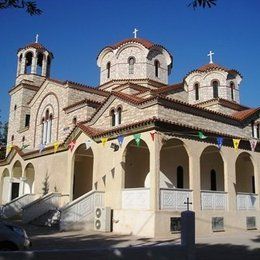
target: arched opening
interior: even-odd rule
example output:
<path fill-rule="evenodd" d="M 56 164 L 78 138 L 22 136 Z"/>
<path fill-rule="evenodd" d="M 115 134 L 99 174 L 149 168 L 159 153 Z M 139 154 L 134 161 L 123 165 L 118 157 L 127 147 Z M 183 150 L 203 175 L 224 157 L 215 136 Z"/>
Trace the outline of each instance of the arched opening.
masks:
<path fill-rule="evenodd" d="M 46 77 L 48 78 L 50 75 L 51 59 L 49 55 L 47 58 L 47 66 Z"/>
<path fill-rule="evenodd" d="M 4 170 L 2 174 L 1 181 L 1 194 L 0 192 L 1 198 L 1 204 L 5 204 L 5 203 L 9 202 L 9 196 L 10 180 L 10 174 L 8 169 L 7 168 L 5 169 Z"/>
<path fill-rule="evenodd" d="M 51 143 L 52 139 L 52 127 L 53 115 L 51 114 L 50 113 L 48 108 L 45 113 L 45 115 L 43 119 L 42 120 L 42 139 L 41 137 L 42 144 L 47 144 Z"/>
<path fill-rule="evenodd" d="M 128 60 L 129 68 L 129 74 L 134 74 L 134 70 L 135 58 L 134 57 L 130 57 Z"/>
<path fill-rule="evenodd" d="M 36 74 L 38 75 L 42 75 L 43 60 L 44 57 L 42 53 L 39 53 L 37 56 L 37 65 Z"/>
<path fill-rule="evenodd" d="M 218 90 L 219 86 L 218 80 L 217 82 L 216 80 L 212 82 L 213 90 L 213 98 L 218 98 L 219 96 Z"/>
<path fill-rule="evenodd" d="M 12 171 L 12 175 L 11 192 L 11 200 L 12 200 L 18 197 L 22 194 L 23 191 L 21 189 L 20 180 L 22 176 L 22 166 L 20 162 L 21 161 L 16 161 L 13 167 Z"/>
<path fill-rule="evenodd" d="M 160 160 L 161 158 L 160 167 L 160 188 L 182 188 L 189 189 L 189 157 L 186 149 L 183 142 L 178 139 L 169 139 L 162 147 L 160 153 Z"/>
<path fill-rule="evenodd" d="M 210 147 L 205 148 L 201 155 L 200 160 L 200 168 L 201 174 L 200 172 L 201 184 L 201 189 L 204 190 L 220 191 L 224 191 L 224 163 L 221 155 L 220 152 L 217 147 L 213 146 L 208 146 Z"/>
<path fill-rule="evenodd" d="M 109 79 L 110 78 L 110 74 L 111 64 L 109 61 L 106 66 L 107 70 L 107 78 Z"/>
<path fill-rule="evenodd" d="M 125 177 L 125 181 L 124 188 L 138 188 L 148 186 L 149 188 L 150 184 L 151 183 L 146 183 L 146 178 L 150 170 L 150 156 L 149 149 L 146 143 L 142 140 L 140 140 L 140 143 L 138 147 L 134 139 L 133 141 L 129 142 L 124 152 L 124 157 L 123 159 L 124 163 Z"/>
<path fill-rule="evenodd" d="M 117 120 L 117 125 L 120 125 L 121 124 L 122 116 L 122 109 L 123 108 L 119 107 L 117 109 L 117 118 L 116 122 Z"/>
<path fill-rule="evenodd" d="M 86 145 L 85 144 L 81 144 L 76 150 L 74 156 L 74 161 L 73 182 L 73 200 L 92 190 L 93 178 L 93 160 L 94 158 L 92 149 L 90 147 L 87 151 L 86 149 Z"/>
<path fill-rule="evenodd" d="M 251 157 L 248 153 L 244 152 L 238 156 L 238 157 L 236 161 L 236 191 L 239 192 L 251 193 L 255 193 L 255 184 L 254 171 L 254 167 L 252 162 Z"/>
<path fill-rule="evenodd" d="M 194 86 L 195 92 L 195 100 L 199 100 L 199 85 L 197 82 Z"/>
<path fill-rule="evenodd" d="M 24 194 L 30 194 L 34 193 L 34 187 L 35 171 L 34 166 L 30 163 L 26 166 L 25 171 L 25 176 L 26 180 L 25 178 Z"/>
<path fill-rule="evenodd" d="M 231 100 L 234 100 L 234 93 L 235 85 L 232 81 L 230 84 L 231 98 Z"/>
<path fill-rule="evenodd" d="M 115 111 L 113 108 L 110 112 L 111 120 L 111 126 L 115 126 Z"/>
<path fill-rule="evenodd" d="M 31 68 L 32 64 L 33 53 L 32 52 L 28 52 L 25 57 L 25 72 L 23 73 L 28 74 L 32 73 L 31 72 Z"/>
<path fill-rule="evenodd" d="M 159 77 L 159 72 L 160 62 L 157 60 L 154 61 L 155 71 L 155 77 Z"/>

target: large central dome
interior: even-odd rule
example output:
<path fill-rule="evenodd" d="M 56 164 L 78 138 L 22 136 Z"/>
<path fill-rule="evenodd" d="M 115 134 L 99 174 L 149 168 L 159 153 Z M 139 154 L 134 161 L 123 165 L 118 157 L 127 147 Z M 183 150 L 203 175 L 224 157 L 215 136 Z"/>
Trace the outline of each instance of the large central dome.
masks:
<path fill-rule="evenodd" d="M 149 79 L 164 84 L 168 84 L 168 75 L 172 67 L 172 55 L 162 45 L 156 44 L 148 40 L 140 38 L 129 38 L 131 39 L 126 39 L 112 45 L 107 46 L 101 50 L 97 58 L 97 64 L 100 68 L 100 84 L 102 85 L 113 80 L 126 80 Z"/>

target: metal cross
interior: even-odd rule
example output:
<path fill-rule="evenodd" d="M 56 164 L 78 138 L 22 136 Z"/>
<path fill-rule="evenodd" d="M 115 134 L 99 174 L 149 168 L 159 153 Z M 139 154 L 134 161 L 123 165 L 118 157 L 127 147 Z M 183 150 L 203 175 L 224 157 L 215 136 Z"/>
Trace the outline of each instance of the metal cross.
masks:
<path fill-rule="evenodd" d="M 135 28 L 133 32 L 134 36 L 134 38 L 137 38 L 137 33 L 139 30 Z"/>
<path fill-rule="evenodd" d="M 38 43 L 39 36 L 40 35 L 36 34 L 35 41 L 35 43 Z"/>
<path fill-rule="evenodd" d="M 208 63 L 212 64 L 213 63 L 213 59 L 212 59 L 214 54 L 211 50 L 207 56 L 211 57 L 210 58 L 210 62 Z"/>
<path fill-rule="evenodd" d="M 187 205 L 187 211 L 189 211 L 189 205 L 193 204 L 191 203 L 193 202 L 189 202 L 189 197 L 187 197 L 187 202 L 184 202 L 185 205 Z"/>

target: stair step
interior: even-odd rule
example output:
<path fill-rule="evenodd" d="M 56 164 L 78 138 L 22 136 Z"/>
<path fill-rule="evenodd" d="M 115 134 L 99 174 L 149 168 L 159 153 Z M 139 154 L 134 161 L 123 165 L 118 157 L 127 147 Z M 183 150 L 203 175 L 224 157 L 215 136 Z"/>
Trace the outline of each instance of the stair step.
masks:
<path fill-rule="evenodd" d="M 30 224 L 32 224 L 38 226 L 46 226 L 51 227 L 59 225 L 60 217 L 60 212 L 57 208 L 57 210 L 50 210 L 44 214 L 31 221 Z"/>

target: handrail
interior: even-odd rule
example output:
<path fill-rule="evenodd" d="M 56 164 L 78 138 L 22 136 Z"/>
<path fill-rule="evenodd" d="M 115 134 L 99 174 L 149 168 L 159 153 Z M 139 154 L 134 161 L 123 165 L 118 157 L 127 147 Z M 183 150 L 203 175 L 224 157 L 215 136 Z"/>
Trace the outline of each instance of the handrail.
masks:
<path fill-rule="evenodd" d="M 62 196 L 60 195 L 62 194 L 53 192 L 48 194 L 47 194 L 39 198 L 32 202 L 27 205 L 26 205 L 22 208 L 23 210 L 28 208 L 32 206 L 40 201 L 43 201 L 49 198 L 50 197 L 55 196 L 53 195 L 58 195 Z"/>
<path fill-rule="evenodd" d="M 194 191 L 192 189 L 188 189 L 176 188 L 160 188 L 160 190 L 164 190 L 177 191 L 183 191 L 188 192 L 186 191 L 191 192 Z"/>
<path fill-rule="evenodd" d="M 37 195 L 35 194 L 25 194 L 21 196 L 16 198 L 9 202 L 3 205 L 2 206 L 2 207 L 6 207 L 23 198 L 30 195 L 31 196 Z"/>
<path fill-rule="evenodd" d="M 98 191 L 92 190 L 88 192 L 89 193 L 84 194 L 76 199 L 67 204 L 58 210 L 61 212 L 65 212 L 66 211 L 74 205 L 78 203 L 78 202 L 95 193 L 104 193 L 104 191 Z"/>
<path fill-rule="evenodd" d="M 201 190 L 201 192 L 208 193 L 217 193 L 222 194 L 226 194 L 229 192 L 223 191 L 219 191 L 205 190 Z"/>

